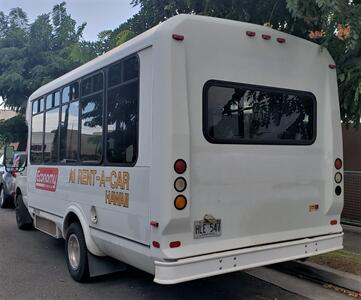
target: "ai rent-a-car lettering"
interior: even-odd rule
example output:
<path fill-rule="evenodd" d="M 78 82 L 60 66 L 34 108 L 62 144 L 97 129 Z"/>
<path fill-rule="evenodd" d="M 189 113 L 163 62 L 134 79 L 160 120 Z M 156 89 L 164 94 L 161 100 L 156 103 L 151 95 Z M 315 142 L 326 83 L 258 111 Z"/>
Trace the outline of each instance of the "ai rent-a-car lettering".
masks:
<path fill-rule="evenodd" d="M 105 203 L 107 204 L 119 206 L 127 208 L 129 207 L 129 190 L 130 176 L 128 172 L 124 172 L 112 170 L 108 174 L 103 170 L 99 172 L 94 169 L 71 169 L 69 173 L 69 178 L 68 182 L 71 184 L 85 185 L 90 187 L 94 187 L 105 188 Z"/>
<path fill-rule="evenodd" d="M 57 187 L 58 175 L 59 171 L 58 168 L 49 168 L 39 167 L 37 170 L 36 175 L 35 188 L 41 190 L 53 192 L 55 192 Z"/>

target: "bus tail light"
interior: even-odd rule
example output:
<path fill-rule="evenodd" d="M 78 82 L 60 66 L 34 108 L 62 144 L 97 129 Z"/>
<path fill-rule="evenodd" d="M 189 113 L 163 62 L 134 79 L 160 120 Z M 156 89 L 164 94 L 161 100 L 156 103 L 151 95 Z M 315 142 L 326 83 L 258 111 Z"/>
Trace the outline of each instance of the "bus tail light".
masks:
<path fill-rule="evenodd" d="M 179 34 L 173 34 L 172 37 L 173 39 L 179 41 L 183 41 L 184 40 L 184 36 Z"/>
<path fill-rule="evenodd" d="M 160 243 L 156 241 L 153 241 L 152 244 L 154 248 L 160 248 Z"/>
<path fill-rule="evenodd" d="M 338 171 L 335 175 L 334 179 L 337 184 L 340 184 L 342 181 L 342 174 L 339 172 Z"/>
<path fill-rule="evenodd" d="M 330 225 L 337 225 L 338 221 L 337 223 L 337 220 L 334 219 L 330 221 Z"/>
<path fill-rule="evenodd" d="M 181 246 L 181 242 L 179 241 L 173 241 L 169 243 L 169 247 L 172 248 L 176 248 Z"/>
<path fill-rule="evenodd" d="M 175 172 L 179 174 L 183 174 L 186 170 L 187 166 L 186 162 L 182 159 L 178 159 L 178 161 L 177 159 L 174 165 L 174 168 Z"/>
<path fill-rule="evenodd" d="M 178 195 L 175 199 L 174 201 L 174 205 L 176 209 L 181 210 L 183 210 L 187 205 L 187 201 L 186 197 L 182 195 Z"/>
<path fill-rule="evenodd" d="M 336 169 L 339 170 L 341 169 L 343 164 L 342 165 L 342 160 L 339 158 L 338 157 L 335 161 L 335 165 L 334 163 Z"/>
<path fill-rule="evenodd" d="M 175 181 L 174 183 L 174 187 L 177 192 L 182 192 L 186 189 L 187 185 L 187 184 L 186 180 L 182 177 L 178 177 Z"/>

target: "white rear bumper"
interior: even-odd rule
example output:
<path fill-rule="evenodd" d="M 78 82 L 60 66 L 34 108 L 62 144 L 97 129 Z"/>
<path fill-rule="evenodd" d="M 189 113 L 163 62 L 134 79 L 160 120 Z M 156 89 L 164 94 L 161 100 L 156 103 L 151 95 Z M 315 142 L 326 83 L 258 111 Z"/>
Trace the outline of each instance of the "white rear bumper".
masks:
<path fill-rule="evenodd" d="M 182 259 L 172 262 L 155 261 L 155 277 L 154 281 L 161 284 L 173 284 L 212 276 L 266 265 L 307 257 L 335 250 L 342 249 L 343 233 L 339 233 L 320 237 L 308 238 L 299 240 L 241 249 L 212 254 L 193 257 Z"/>

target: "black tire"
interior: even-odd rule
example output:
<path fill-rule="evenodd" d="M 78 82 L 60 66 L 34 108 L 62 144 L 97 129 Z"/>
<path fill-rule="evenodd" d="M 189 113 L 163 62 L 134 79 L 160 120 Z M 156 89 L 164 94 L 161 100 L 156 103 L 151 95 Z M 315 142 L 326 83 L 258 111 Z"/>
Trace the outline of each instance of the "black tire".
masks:
<path fill-rule="evenodd" d="M 9 203 L 9 198 L 11 198 L 7 195 L 5 195 L 5 190 L 3 186 L 1 184 L 0 189 L 0 207 L 3 208 L 8 208 L 10 206 Z"/>
<path fill-rule="evenodd" d="M 22 194 L 18 194 L 16 197 L 15 206 L 16 220 L 18 228 L 22 230 L 28 230 L 33 229 L 33 221 L 23 201 L 23 199 Z"/>
<path fill-rule="evenodd" d="M 72 223 L 69 227 L 66 234 L 65 245 L 65 250 L 68 269 L 70 274 L 75 281 L 81 282 L 85 282 L 89 280 L 88 252 L 84 236 L 81 225 L 78 223 Z M 69 254 L 69 243 L 71 243 L 75 236 L 77 240 L 79 246 L 79 250 L 80 257 L 79 262 L 77 267 L 72 266 L 70 258 L 71 254 Z"/>

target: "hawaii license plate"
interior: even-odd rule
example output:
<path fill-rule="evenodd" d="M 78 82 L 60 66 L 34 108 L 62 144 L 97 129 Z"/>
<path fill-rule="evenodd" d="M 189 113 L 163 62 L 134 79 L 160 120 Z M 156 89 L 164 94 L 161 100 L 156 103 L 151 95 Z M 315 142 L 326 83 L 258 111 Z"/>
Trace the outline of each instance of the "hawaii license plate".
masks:
<path fill-rule="evenodd" d="M 221 234 L 221 219 L 217 219 L 213 221 L 215 222 L 210 222 L 202 220 L 196 221 L 194 221 L 194 238 L 197 239 L 209 237 L 213 237 L 220 236 Z"/>

